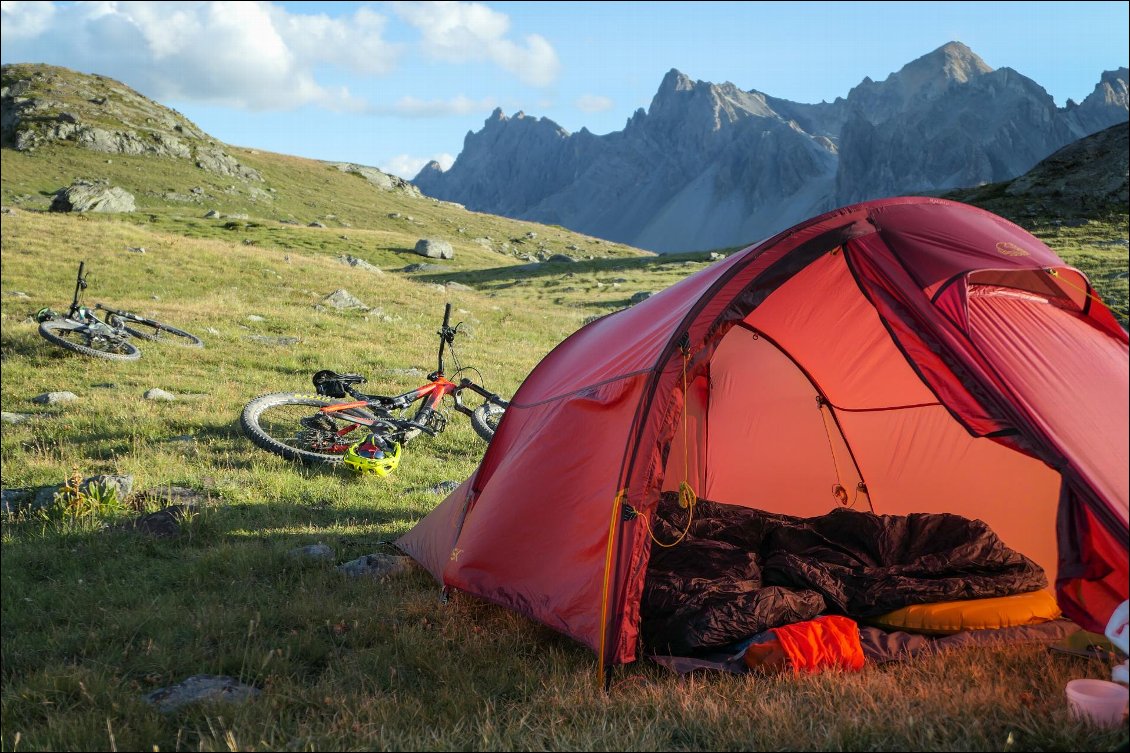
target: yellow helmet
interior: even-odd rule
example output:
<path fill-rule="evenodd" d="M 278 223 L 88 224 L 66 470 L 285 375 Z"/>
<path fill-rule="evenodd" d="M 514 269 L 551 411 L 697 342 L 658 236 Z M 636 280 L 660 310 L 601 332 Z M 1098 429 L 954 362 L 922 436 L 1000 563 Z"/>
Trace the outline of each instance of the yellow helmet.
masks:
<path fill-rule="evenodd" d="M 374 434 L 367 438 L 349 447 L 344 456 L 342 461 L 345 466 L 360 474 L 372 473 L 382 477 L 386 476 L 398 467 L 401 455 L 401 445 L 397 443 L 393 444 L 391 450 L 386 450 L 388 443 L 384 441 L 374 441 Z"/>

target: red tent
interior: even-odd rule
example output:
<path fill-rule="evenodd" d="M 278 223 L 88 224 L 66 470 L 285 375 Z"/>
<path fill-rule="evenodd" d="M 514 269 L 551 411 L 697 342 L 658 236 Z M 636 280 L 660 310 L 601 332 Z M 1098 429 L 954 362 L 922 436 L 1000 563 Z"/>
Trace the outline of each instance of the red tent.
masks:
<path fill-rule="evenodd" d="M 1102 632 L 1113 609 L 1128 597 L 1128 336 L 1083 277 L 1025 230 L 987 211 L 940 199 L 904 197 L 858 204 L 824 214 L 722 260 L 635 306 L 590 323 L 550 352 L 521 385 L 477 471 L 397 544 L 444 584 L 518 611 L 590 646 L 607 666 L 637 659 L 641 592 L 652 544 L 646 524 L 662 493 L 686 482 L 704 499 L 809 517 L 846 505 L 879 513 L 948 512 L 983 520 L 1006 543 L 1046 569 L 1063 612 L 1086 629 Z M 643 514 L 626 516 L 626 504 Z"/>

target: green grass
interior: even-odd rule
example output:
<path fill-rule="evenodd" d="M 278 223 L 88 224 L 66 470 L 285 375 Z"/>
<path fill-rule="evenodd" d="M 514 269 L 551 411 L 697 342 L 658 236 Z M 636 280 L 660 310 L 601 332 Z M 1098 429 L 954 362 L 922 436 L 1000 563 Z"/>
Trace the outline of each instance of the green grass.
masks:
<path fill-rule="evenodd" d="M 373 274 L 337 262 L 342 245 L 284 249 L 176 233 L 176 226 L 23 211 L 3 216 L 2 401 L 5 410 L 33 414 L 31 422 L 4 428 L 0 441 L 5 488 L 61 483 L 71 473 L 131 473 L 139 490 L 180 484 L 206 492 L 213 500 L 174 542 L 33 518 L 3 521 L 3 678 L 1 748 L 14 749 L 573 749 L 618 750 L 902 749 L 1105 750 L 1126 742 L 1125 733 L 1090 729 L 1068 718 L 1062 691 L 1069 678 L 1105 676 L 1110 668 L 1028 647 L 965 651 L 841 675 L 774 680 L 724 676 L 677 678 L 646 662 L 616 670 L 610 694 L 599 692 L 592 652 L 522 617 L 462 595 L 443 606 L 436 585 L 422 572 L 380 582 L 348 579 L 327 565 L 298 566 L 285 555 L 293 547 L 321 541 L 335 548 L 337 564 L 372 552 L 409 529 L 441 500 L 427 489 L 442 480 L 462 480 L 475 468 L 485 446 L 457 416 L 442 436 L 411 445 L 399 470 L 387 479 L 357 478 L 336 470 L 306 470 L 255 449 L 236 428 L 245 401 L 262 392 L 305 388 L 317 368 L 361 371 L 392 391 L 420 381 L 397 371 L 409 367 L 430 371 L 439 316 L 447 299 L 471 329 L 458 350 L 464 362 L 480 367 L 489 386 L 509 395 L 538 360 L 593 312 L 623 306 L 625 294 L 593 283 L 620 277 L 627 288 L 657 289 L 706 263 L 700 257 L 608 259 L 539 267 L 535 276 L 514 275 L 509 260 L 468 261 L 455 277 L 478 289 L 438 292 L 436 275 Z M 27 317 L 39 307 L 66 304 L 79 258 L 90 271 L 88 299 L 152 314 L 205 337 L 204 351 L 143 343 L 137 363 L 101 363 L 45 344 Z M 195 674 L 230 674 L 265 691 L 259 699 L 240 707 L 198 706 L 165 717 L 140 701 L 145 693 Z M 399 320 L 315 309 L 322 297 L 341 286 Z M 29 398 L 54 388 L 74 391 L 80 401 L 56 407 L 33 405 Z M 251 334 L 297 335 L 301 342 L 285 349 L 250 341 Z M 141 399 L 152 386 L 183 396 L 170 404 Z"/>

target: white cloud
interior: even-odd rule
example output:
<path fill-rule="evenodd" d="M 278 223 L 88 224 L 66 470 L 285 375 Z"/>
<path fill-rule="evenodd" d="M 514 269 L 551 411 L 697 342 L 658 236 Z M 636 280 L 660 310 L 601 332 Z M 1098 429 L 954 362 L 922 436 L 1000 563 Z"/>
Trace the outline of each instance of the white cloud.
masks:
<path fill-rule="evenodd" d="M 608 111 L 613 108 L 614 102 L 608 97 L 597 95 L 585 94 L 578 98 L 575 103 L 576 107 L 583 112 L 588 113 L 595 113 Z"/>
<path fill-rule="evenodd" d="M 381 114 L 393 114 L 416 118 L 439 117 L 455 115 L 464 115 L 493 110 L 497 106 L 495 100 L 489 97 L 479 100 L 473 100 L 463 95 L 459 95 L 447 100 L 424 100 L 411 96 L 402 97 L 394 105 L 377 108 L 370 108 L 375 112 Z"/>
<path fill-rule="evenodd" d="M 449 169 L 455 161 L 455 157 L 447 153 L 443 153 L 428 157 L 417 157 L 406 154 L 399 154 L 378 167 L 382 170 L 409 180 L 413 179 L 427 163 L 434 160 L 439 163 L 443 171 Z"/>
<path fill-rule="evenodd" d="M 391 5 L 400 17 L 421 32 L 423 52 L 434 59 L 454 63 L 490 61 L 511 73 L 525 83 L 540 87 L 551 85 L 560 73 L 560 62 L 552 45 L 542 35 L 529 34 L 519 43 L 507 38 L 510 24 L 509 17 L 480 3 L 447 1 L 443 2 L 396 2 Z"/>
<path fill-rule="evenodd" d="M 6 42 L 16 39 L 34 37 L 42 33 L 49 25 L 56 11 L 54 3 L 48 2 L 34 2 L 11 0 L 3 0 L 0 4 L 0 32 Z"/>
<path fill-rule="evenodd" d="M 95 2 L 60 5 L 4 1 L 3 6 L 4 60 L 53 63 L 129 81 L 147 95 L 161 99 L 188 99 L 251 109 L 291 109 L 308 103 L 339 110 L 360 110 L 363 106 L 344 87 L 328 88 L 317 81 L 314 68 L 327 64 L 366 74 L 384 74 L 395 67 L 401 47 L 383 40 L 386 19 L 365 7 L 337 19 L 322 15 L 294 14 L 270 2 Z"/>

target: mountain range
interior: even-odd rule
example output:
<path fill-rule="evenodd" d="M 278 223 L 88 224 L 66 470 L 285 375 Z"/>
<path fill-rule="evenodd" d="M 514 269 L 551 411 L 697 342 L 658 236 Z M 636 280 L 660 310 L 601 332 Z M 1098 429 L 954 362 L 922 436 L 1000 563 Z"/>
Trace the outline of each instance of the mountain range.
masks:
<path fill-rule="evenodd" d="M 446 172 L 432 161 L 412 181 L 427 195 L 462 204 L 473 210 L 549 224 L 659 252 L 735 246 L 754 241 L 836 206 L 897 194 L 931 194 L 1014 179 L 1063 146 L 1128 119 L 1127 68 L 1103 72 L 1093 92 L 1079 103 L 1070 100 L 1061 109 L 1040 85 L 1010 68 L 993 69 L 963 43 L 950 42 L 877 82 L 867 78 L 834 103 L 802 104 L 726 83 L 697 82 L 676 69 L 666 74 L 647 111 L 637 109 L 621 131 L 598 136 L 583 128 L 572 134 L 551 120 L 495 110 L 479 132 L 468 132 L 461 154 Z"/>

